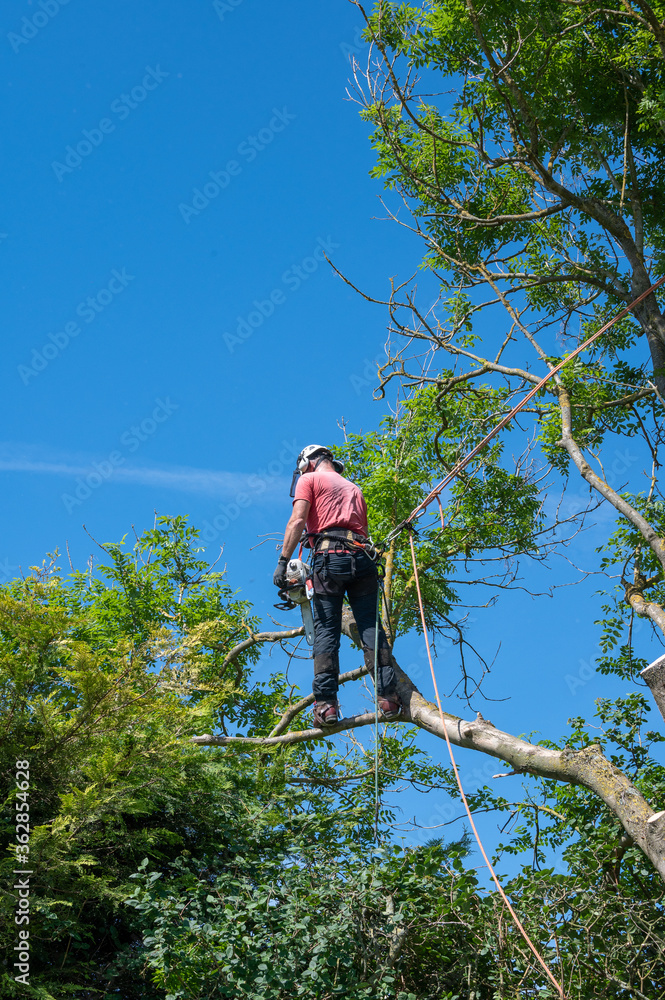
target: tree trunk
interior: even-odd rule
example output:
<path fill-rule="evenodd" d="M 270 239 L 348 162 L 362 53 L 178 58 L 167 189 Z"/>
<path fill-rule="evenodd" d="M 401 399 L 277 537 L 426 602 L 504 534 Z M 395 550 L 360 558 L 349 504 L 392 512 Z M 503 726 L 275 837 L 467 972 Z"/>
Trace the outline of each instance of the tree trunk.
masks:
<path fill-rule="evenodd" d="M 451 744 L 477 750 L 511 764 L 518 771 L 586 787 L 599 796 L 621 823 L 626 832 L 642 850 L 665 881 L 665 813 L 656 813 L 627 777 L 605 757 L 598 746 L 592 745 L 577 751 L 566 749 L 559 751 L 535 745 L 499 730 L 480 716 L 474 721 L 465 721 L 444 711 L 444 721 Z M 435 735 L 445 738 L 438 708 L 423 697 L 408 677 L 395 662 L 400 697 L 409 710 L 404 712 L 405 718 Z"/>

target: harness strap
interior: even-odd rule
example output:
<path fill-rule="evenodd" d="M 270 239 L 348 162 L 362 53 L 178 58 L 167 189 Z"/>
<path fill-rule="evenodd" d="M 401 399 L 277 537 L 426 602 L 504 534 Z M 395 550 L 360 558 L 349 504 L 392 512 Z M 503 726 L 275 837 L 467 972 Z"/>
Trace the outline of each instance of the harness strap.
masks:
<path fill-rule="evenodd" d="M 354 552 L 364 551 L 372 561 L 376 562 L 380 556 L 371 540 L 365 536 L 348 529 L 332 527 L 319 532 L 307 534 L 313 553 L 329 551 L 330 549 Z"/>

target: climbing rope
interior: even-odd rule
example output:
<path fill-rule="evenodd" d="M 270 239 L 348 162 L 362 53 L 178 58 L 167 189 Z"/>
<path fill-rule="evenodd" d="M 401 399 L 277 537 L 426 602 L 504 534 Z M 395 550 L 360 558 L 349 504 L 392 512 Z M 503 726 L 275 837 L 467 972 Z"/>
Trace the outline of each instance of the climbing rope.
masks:
<path fill-rule="evenodd" d="M 530 938 L 502 888 L 479 835 L 462 785 L 445 721 L 435 673 L 425 616 L 413 537 L 413 523 L 427 508 L 435 498 L 439 506 L 442 530 L 445 526 L 443 510 L 440 498 L 441 491 L 468 466 L 473 459 L 559 371 L 665 282 L 664 275 L 548 372 L 506 416 L 465 456 L 457 463 L 447 475 L 405 519 L 393 529 L 380 547 L 382 551 L 405 529 L 409 529 L 409 541 L 420 614 L 430 668 L 440 719 L 459 792 L 473 832 L 483 858 L 500 895 L 521 935 L 562 999 L 564 995 L 563 987 L 554 976 Z M 375 760 L 375 775 L 376 807 L 378 815 L 378 754 Z M 376 693 L 377 655 L 378 642 L 375 641 L 375 689 Z M 377 702 L 377 731 L 378 735 L 378 706 Z"/>
<path fill-rule="evenodd" d="M 374 640 L 374 690 L 375 712 L 374 735 L 374 781 L 375 789 L 374 834 L 375 840 L 378 844 L 378 823 L 380 803 L 379 794 L 379 748 L 378 695 L 378 665 L 379 631 L 382 585 L 379 578 L 377 592 L 377 601 Z"/>
<path fill-rule="evenodd" d="M 432 657 L 421 592 L 413 538 L 413 531 L 409 530 L 409 537 L 413 567 L 421 619 L 433 684 L 442 727 L 443 729 L 450 758 L 457 784 L 473 833 L 492 878 L 520 933 L 563 1000 L 564 996 L 563 988 L 552 974 L 523 926 L 506 895 L 485 850 L 476 826 L 462 785 L 443 713 Z"/>

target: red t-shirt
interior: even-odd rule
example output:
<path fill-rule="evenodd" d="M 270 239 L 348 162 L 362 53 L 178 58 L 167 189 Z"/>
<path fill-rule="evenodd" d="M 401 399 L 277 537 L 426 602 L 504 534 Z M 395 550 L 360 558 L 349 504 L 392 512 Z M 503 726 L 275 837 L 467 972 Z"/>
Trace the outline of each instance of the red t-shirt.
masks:
<path fill-rule="evenodd" d="M 317 533 L 329 527 L 347 528 L 361 535 L 368 536 L 366 503 L 360 488 L 334 471 L 318 471 L 301 475 L 298 480 L 294 500 L 307 500 L 311 504 L 307 520 L 307 530 L 311 533 Z"/>

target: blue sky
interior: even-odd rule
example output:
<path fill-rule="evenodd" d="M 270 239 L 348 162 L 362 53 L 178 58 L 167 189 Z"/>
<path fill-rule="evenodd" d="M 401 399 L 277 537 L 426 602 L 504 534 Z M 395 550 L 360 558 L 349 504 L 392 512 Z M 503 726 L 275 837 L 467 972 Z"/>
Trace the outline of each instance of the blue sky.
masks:
<path fill-rule="evenodd" d="M 77 0 L 11 0 L 2 7 L 0 41 L 5 108 L 0 254 L 6 278 L 2 304 L 5 356 L 2 373 L 3 427 L 0 462 L 4 477 L 0 577 L 5 579 L 68 544 L 73 563 L 81 567 L 94 549 L 82 525 L 103 542 L 152 525 L 153 512 L 186 514 L 201 528 L 213 559 L 222 544 L 230 582 L 265 615 L 273 610 L 274 544 L 257 545 L 267 534 L 280 532 L 289 513 L 288 486 L 295 455 L 308 441 L 340 442 L 342 419 L 353 432 L 375 428 L 386 408 L 372 399 L 375 360 L 383 354 L 386 315 L 359 297 L 330 270 L 323 253 L 365 290 L 382 295 L 392 274 L 405 278 L 417 268 L 420 247 L 408 234 L 381 218 L 380 185 L 368 176 L 374 159 L 356 105 L 348 99 L 349 53 L 360 48 L 358 10 L 345 0 L 330 3 L 190 0 L 100 0 L 92 6 Z M 495 609 L 475 612 L 474 637 L 496 664 L 487 693 L 505 699 L 483 713 L 508 731 L 561 737 L 568 715 L 590 714 L 599 681 L 589 675 L 597 643 L 594 580 L 546 601 L 508 594 Z M 417 673 L 425 665 L 419 640 L 408 638 L 397 655 Z M 485 780 L 501 766 L 467 753 L 462 766 Z M 430 800 L 404 796 L 405 809 L 436 820 Z M 539 586 L 571 578 L 556 568 L 540 574 Z M 307 689 L 310 666 L 301 662 L 295 673 Z M 347 713 L 359 706 L 360 690 L 347 694 Z M 591 532 L 583 550 L 591 560 L 598 533 Z M 441 758 L 443 745 L 423 737 L 423 744 Z M 429 693 L 425 671 L 414 679 Z"/>
<path fill-rule="evenodd" d="M 7 412 L 1 466 L 11 475 L 5 522 L 15 525 L 1 554 L 12 565 L 28 565 L 67 536 L 73 557 L 87 558 L 89 543 L 80 527 L 84 520 L 96 537 L 112 538 L 151 519 L 151 510 L 188 512 L 199 525 L 234 512 L 237 492 L 249 492 L 251 503 L 226 545 L 228 562 L 245 577 L 246 539 L 277 526 L 267 501 L 279 498 L 303 440 L 339 438 L 337 420 L 345 416 L 357 428 L 376 423 L 378 412 L 371 398 L 372 360 L 382 349 L 384 317 L 361 300 L 332 273 L 322 254 L 362 280 L 383 287 L 401 252 L 398 233 L 386 240 L 387 224 L 375 223 L 378 190 L 367 176 L 371 160 L 364 129 L 345 93 L 349 67 L 344 53 L 358 41 L 355 8 L 343 2 L 312 12 L 310 4 L 289 4 L 288 14 L 270 4 L 163 3 L 96 5 L 93 11 L 71 0 L 35 32 L 45 15 L 39 4 L 12 3 L 4 11 L 4 78 L 12 119 L 3 168 L 6 199 L 0 226 L 8 292 L 3 305 L 6 352 L 3 392 Z M 80 502 L 87 490 L 76 481 L 97 468 L 103 482 Z"/>

